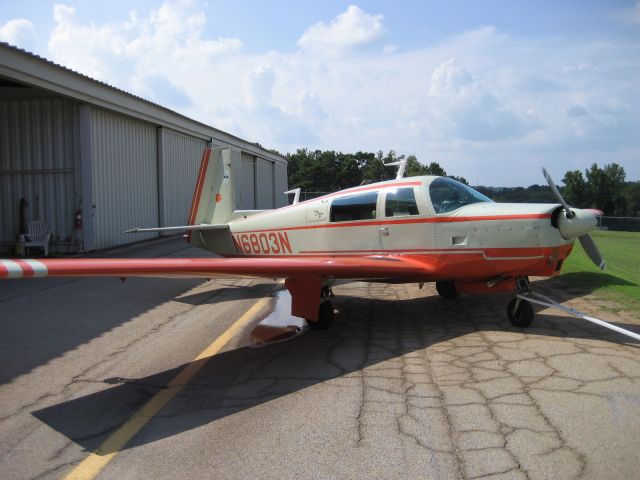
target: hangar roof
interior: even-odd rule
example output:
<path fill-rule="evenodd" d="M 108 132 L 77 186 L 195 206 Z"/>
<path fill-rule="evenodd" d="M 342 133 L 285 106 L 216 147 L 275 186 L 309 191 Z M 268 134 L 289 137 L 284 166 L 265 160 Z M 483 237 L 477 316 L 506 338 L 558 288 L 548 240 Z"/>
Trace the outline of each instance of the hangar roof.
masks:
<path fill-rule="evenodd" d="M 166 127 L 186 134 L 220 142 L 237 147 L 245 151 L 273 161 L 286 162 L 283 157 L 246 140 L 199 122 L 167 108 L 72 70 L 39 56 L 0 41 L 0 76 L 70 98 L 80 102 L 87 103 Z"/>

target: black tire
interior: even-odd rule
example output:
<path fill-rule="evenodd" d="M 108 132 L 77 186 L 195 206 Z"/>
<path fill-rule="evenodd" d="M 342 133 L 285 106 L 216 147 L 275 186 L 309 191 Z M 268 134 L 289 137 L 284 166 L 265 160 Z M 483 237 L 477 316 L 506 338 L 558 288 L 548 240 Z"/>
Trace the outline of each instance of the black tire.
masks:
<path fill-rule="evenodd" d="M 457 298 L 460 295 L 455 286 L 455 283 L 451 281 L 436 281 L 436 289 L 439 295 L 444 299 L 448 300 Z"/>
<path fill-rule="evenodd" d="M 316 330 L 322 330 L 330 328 L 333 322 L 334 318 L 334 312 L 332 303 L 327 299 L 320 304 L 319 309 L 319 317 L 317 321 L 307 320 L 307 322 L 311 329 Z"/>
<path fill-rule="evenodd" d="M 509 303 L 507 307 L 507 314 L 510 321 L 515 327 L 525 328 L 531 325 L 534 317 L 534 311 L 531 303 L 525 300 L 514 298 Z M 517 304 L 518 300 L 520 304 Z"/>

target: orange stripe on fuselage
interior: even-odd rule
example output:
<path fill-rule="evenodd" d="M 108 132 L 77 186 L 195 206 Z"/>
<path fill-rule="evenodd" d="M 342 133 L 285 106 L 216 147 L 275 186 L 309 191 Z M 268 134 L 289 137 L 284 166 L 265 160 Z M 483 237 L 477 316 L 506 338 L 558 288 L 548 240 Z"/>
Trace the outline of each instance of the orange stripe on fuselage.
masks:
<path fill-rule="evenodd" d="M 361 220 L 359 221 L 330 223 L 318 225 L 313 225 L 252 230 L 234 230 L 233 233 L 254 233 L 278 231 L 306 230 L 311 229 L 358 227 L 367 226 L 390 225 L 427 223 L 446 223 L 476 221 L 515 220 L 538 219 L 544 219 L 551 218 L 551 214 L 521 214 L 519 215 L 498 215 L 480 216 L 458 217 L 440 217 L 418 218 L 411 218 L 399 220 L 384 219 L 368 221 Z"/>

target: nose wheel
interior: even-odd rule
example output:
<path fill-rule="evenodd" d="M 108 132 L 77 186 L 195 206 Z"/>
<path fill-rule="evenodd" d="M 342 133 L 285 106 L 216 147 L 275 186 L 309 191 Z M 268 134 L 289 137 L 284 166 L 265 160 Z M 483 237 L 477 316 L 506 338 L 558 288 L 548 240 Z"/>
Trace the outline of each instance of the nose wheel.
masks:
<path fill-rule="evenodd" d="M 518 296 L 510 301 L 507 307 L 507 315 L 511 323 L 516 327 L 525 328 L 531 325 L 534 317 L 534 311 L 531 303 Z M 529 280 L 527 277 L 516 278 L 516 287 L 519 294 L 524 295 L 531 293 L 531 288 Z"/>
<path fill-rule="evenodd" d="M 516 297 L 510 301 L 507 307 L 507 314 L 510 321 L 515 327 L 525 328 L 531 325 L 534 317 L 534 313 L 532 305 L 527 301 Z"/>

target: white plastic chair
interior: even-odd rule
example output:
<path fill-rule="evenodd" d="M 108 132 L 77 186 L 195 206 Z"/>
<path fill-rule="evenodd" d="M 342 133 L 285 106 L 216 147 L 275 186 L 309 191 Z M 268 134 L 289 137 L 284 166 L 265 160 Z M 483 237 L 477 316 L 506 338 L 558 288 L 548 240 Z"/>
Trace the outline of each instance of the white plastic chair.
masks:
<path fill-rule="evenodd" d="M 35 220 L 28 223 L 28 234 L 21 234 L 19 240 L 21 253 L 24 256 L 27 247 L 44 247 L 45 256 L 48 256 L 49 250 L 49 242 L 52 235 L 49 231 L 46 221 L 40 220 Z"/>

